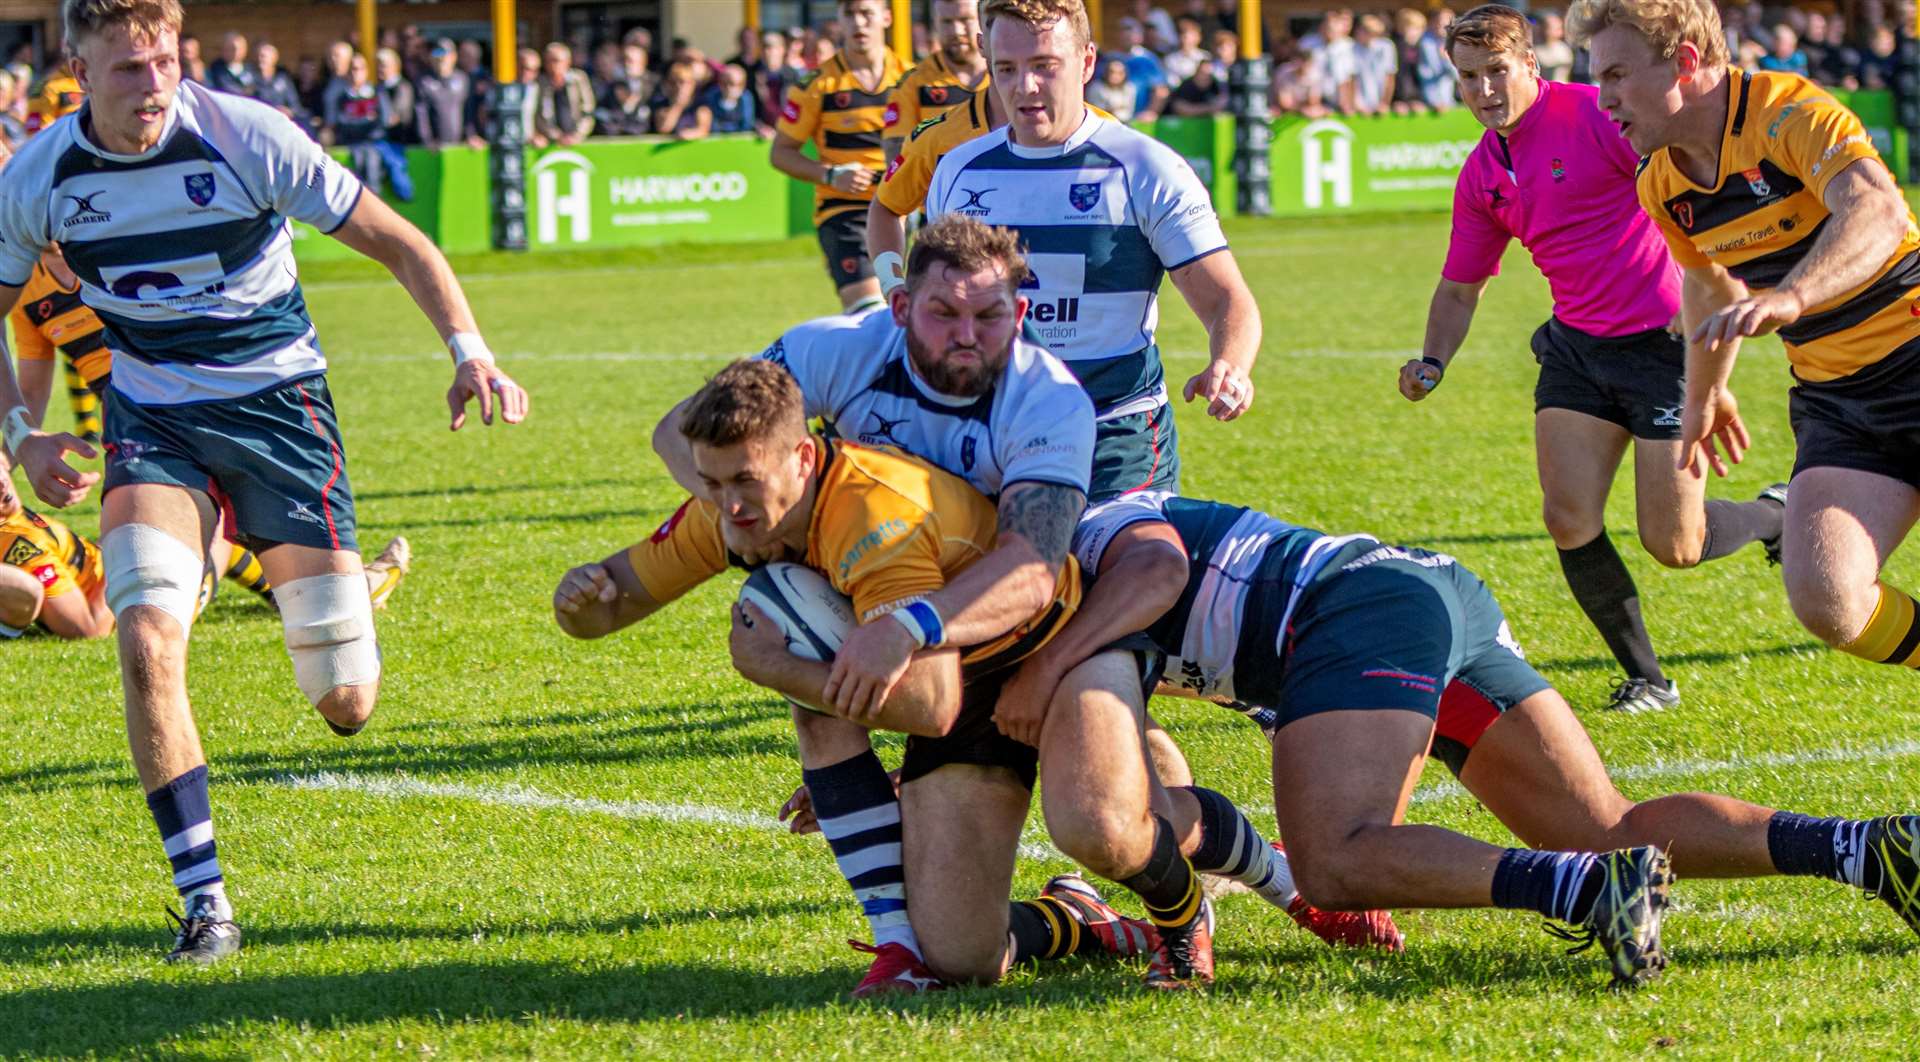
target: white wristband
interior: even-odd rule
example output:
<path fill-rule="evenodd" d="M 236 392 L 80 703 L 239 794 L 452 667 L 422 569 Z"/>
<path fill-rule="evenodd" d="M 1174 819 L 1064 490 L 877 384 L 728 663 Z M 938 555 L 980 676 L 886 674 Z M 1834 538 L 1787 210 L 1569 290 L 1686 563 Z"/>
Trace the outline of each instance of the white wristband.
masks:
<path fill-rule="evenodd" d="M 461 332 L 453 335 L 447 343 L 453 355 L 456 368 L 469 361 L 482 361 L 490 363 L 494 362 L 494 356 L 479 333 Z"/>
<path fill-rule="evenodd" d="M 905 608 L 900 608 L 886 614 L 906 628 L 918 647 L 926 647 L 926 633 L 916 619 L 909 614 Z"/>
<path fill-rule="evenodd" d="M 17 455 L 19 444 L 29 435 L 38 430 L 28 421 L 26 406 L 22 405 L 9 410 L 4 419 L 4 441 L 7 449 Z"/>
<path fill-rule="evenodd" d="M 820 183 L 831 187 L 841 174 L 854 171 L 860 168 L 859 163 L 843 163 L 828 167 L 825 176 L 825 180 Z"/>
<path fill-rule="evenodd" d="M 898 252 L 887 251 L 876 257 L 872 264 L 880 285 L 882 297 L 889 297 L 893 290 L 905 284 L 904 272 L 905 268 L 903 257 Z"/>

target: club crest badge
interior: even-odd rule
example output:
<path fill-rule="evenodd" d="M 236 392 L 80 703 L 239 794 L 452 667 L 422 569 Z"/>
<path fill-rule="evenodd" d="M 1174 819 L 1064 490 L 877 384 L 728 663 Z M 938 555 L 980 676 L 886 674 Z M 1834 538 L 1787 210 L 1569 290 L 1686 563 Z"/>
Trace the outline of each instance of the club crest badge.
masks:
<path fill-rule="evenodd" d="M 1076 211 L 1088 212 L 1099 203 L 1101 195 L 1100 184 L 1095 183 L 1074 183 L 1069 188 L 1069 203 Z"/>
<path fill-rule="evenodd" d="M 216 186 L 214 173 L 186 174 L 183 179 L 187 196 L 191 202 L 198 206 L 204 207 L 209 205 L 215 197 Z"/>

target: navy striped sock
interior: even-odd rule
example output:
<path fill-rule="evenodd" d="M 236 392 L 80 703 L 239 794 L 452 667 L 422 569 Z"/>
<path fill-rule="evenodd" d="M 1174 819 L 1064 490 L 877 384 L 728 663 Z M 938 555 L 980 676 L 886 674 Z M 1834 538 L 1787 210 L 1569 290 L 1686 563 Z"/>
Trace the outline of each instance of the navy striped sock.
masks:
<path fill-rule="evenodd" d="M 205 892 L 224 892 L 223 876 L 218 862 L 211 820 L 207 767 L 202 765 L 179 776 L 147 795 L 148 805 L 161 835 L 164 849 L 172 866 L 174 884 L 184 902 Z"/>
<path fill-rule="evenodd" d="M 1501 908 L 1534 910 L 1546 917 L 1574 924 L 1583 923 L 1590 913 L 1604 880 L 1594 853 L 1542 851 L 1515 848 L 1507 850 L 1497 867 L 1492 887 L 1492 904 Z"/>
<path fill-rule="evenodd" d="M 857 756 L 825 768 L 802 770 L 819 826 L 870 924 L 875 945 L 899 943 L 919 955 L 919 946 L 908 919 L 905 896 L 900 805 L 887 772 L 871 749 Z"/>
<path fill-rule="evenodd" d="M 1223 794 L 1198 786 L 1186 787 L 1199 804 L 1201 832 L 1199 844 L 1191 857 L 1195 870 L 1229 878 L 1247 886 L 1278 907 L 1286 909 L 1298 894 L 1285 856 L 1269 844 L 1240 810 Z"/>

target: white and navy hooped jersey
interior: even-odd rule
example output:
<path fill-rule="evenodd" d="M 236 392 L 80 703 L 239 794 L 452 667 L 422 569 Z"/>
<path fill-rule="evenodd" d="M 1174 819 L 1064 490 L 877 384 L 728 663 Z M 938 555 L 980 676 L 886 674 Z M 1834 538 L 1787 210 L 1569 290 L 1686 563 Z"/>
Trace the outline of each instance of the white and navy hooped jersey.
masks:
<path fill-rule="evenodd" d="M 1032 303 L 1030 322 L 1050 351 L 1065 361 L 1086 386 L 1102 419 L 1152 409 L 1167 401 L 1155 337 L 1158 292 L 1164 273 L 1228 247 L 1207 189 L 1181 155 L 1144 134 L 1089 112 L 1081 127 L 1064 145 L 1035 149 L 1012 144 L 1006 127 L 957 146 L 938 163 L 926 202 L 930 218 L 954 212 L 1018 230 L 1029 254 L 1030 274 L 1023 286 Z"/>
<path fill-rule="evenodd" d="M 759 357 L 783 365 L 801 386 L 807 416 L 827 419 L 839 436 L 862 444 L 895 446 L 960 477 L 991 498 L 1016 482 L 1036 482 L 1066 485 L 1085 493 L 1089 486 L 1095 431 L 1092 404 L 1083 388 L 1054 356 L 1018 339 L 1001 376 L 990 393 L 976 398 L 959 399 L 933 390 L 910 365 L 904 331 L 883 308 L 860 316 L 833 316 L 810 321 L 788 331 Z"/>
<path fill-rule="evenodd" d="M 1380 546 L 1376 539 L 1365 535 L 1334 536 L 1283 521 L 1257 510 L 1215 502 L 1181 498 L 1167 492 L 1143 491 L 1123 496 L 1089 510 L 1073 548 L 1087 577 L 1097 577 L 1101 557 L 1116 532 L 1134 522 L 1165 519 L 1180 535 L 1189 559 L 1189 577 L 1181 599 L 1145 632 L 1167 658 L 1162 680 L 1187 688 L 1205 698 L 1247 699 L 1248 682 L 1236 689 L 1236 662 L 1245 658 L 1272 672 L 1284 654 L 1284 634 L 1302 593 L 1334 560 Z M 1265 673 L 1253 681 L 1269 687 L 1279 676 Z"/>
<path fill-rule="evenodd" d="M 361 183 L 280 113 L 263 103 L 181 82 L 159 146 L 139 157 L 110 154 L 89 141 L 86 107 L 32 138 L 6 167 L 0 186 L 0 285 L 24 285 L 42 248 L 57 241 L 81 282 L 81 298 L 100 315 L 115 360 L 111 385 L 136 403 L 161 405 L 243 397 L 326 369 L 298 281 L 287 219 L 294 218 L 330 232 L 343 224 L 361 195 Z"/>

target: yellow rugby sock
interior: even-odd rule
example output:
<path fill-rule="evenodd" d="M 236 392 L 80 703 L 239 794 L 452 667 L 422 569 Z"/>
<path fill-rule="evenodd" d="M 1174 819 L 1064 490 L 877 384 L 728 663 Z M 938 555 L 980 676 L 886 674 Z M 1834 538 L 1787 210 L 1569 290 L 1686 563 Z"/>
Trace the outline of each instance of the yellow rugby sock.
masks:
<path fill-rule="evenodd" d="M 1920 610 L 1916 609 L 1915 599 L 1903 591 L 1881 581 L 1878 585 L 1879 598 L 1867 625 L 1855 639 L 1839 647 L 1841 651 L 1874 662 L 1913 668 L 1920 667 Z"/>
<path fill-rule="evenodd" d="M 88 387 L 76 367 L 69 360 L 65 365 L 65 376 L 75 423 L 74 433 L 82 438 L 99 439 L 102 428 L 101 402 L 99 396 Z"/>
<path fill-rule="evenodd" d="M 271 585 L 257 556 L 251 551 L 235 545 L 224 576 L 259 594 L 265 595 L 271 591 Z"/>

